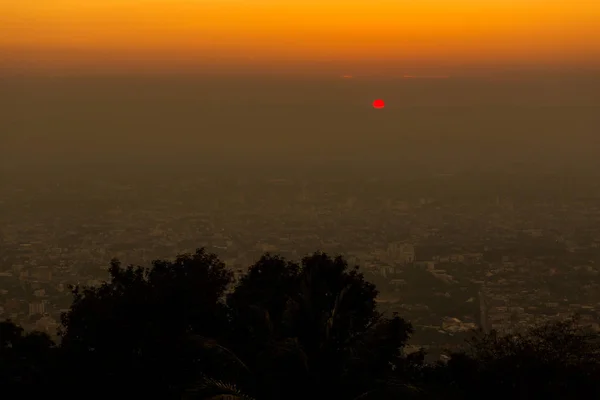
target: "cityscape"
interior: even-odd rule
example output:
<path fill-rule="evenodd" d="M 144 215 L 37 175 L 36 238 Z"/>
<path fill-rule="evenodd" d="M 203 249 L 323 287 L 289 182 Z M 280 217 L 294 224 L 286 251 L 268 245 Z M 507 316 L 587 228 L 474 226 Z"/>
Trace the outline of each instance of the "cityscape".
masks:
<path fill-rule="evenodd" d="M 367 179 L 300 177 L 266 179 L 232 174 L 215 179 L 191 177 L 191 173 L 174 180 L 170 175 L 154 176 L 151 181 L 107 174 L 105 179 L 88 180 L 77 175 L 15 179 L 5 186 L 0 199 L 3 209 L 0 260 L 0 317 L 14 321 L 27 329 L 56 334 L 61 314 L 69 309 L 72 298 L 68 285 L 97 286 L 106 279 L 110 260 L 117 257 L 122 263 L 147 266 L 155 259 L 170 259 L 201 247 L 216 254 L 238 277 L 264 253 L 278 254 L 295 261 L 316 251 L 344 256 L 350 265 L 357 265 L 379 291 L 378 305 L 386 313 L 397 313 L 410 320 L 416 330 L 409 346 L 428 349 L 431 356 L 462 344 L 473 331 L 520 331 L 544 322 L 578 316 L 582 322 L 599 329 L 600 305 L 600 186 L 596 182 L 553 175 L 537 176 L 491 173 L 484 175 L 441 174 L 411 179 Z"/>
<path fill-rule="evenodd" d="M 342 0 L 306 1 L 192 0 L 0 0 L 0 394 L 7 398 L 222 400 L 508 400 L 600 399 L 600 5 L 600 1 Z"/>

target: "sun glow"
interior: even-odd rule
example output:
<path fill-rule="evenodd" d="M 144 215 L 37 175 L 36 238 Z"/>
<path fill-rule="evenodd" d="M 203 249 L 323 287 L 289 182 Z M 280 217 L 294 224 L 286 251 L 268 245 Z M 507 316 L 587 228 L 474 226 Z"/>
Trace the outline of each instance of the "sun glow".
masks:
<path fill-rule="evenodd" d="M 427 63 L 492 63 L 513 62 L 536 63 L 561 63 L 596 62 L 600 60 L 600 2 L 577 0 L 424 0 L 416 2 L 399 0 L 292 0 L 284 2 L 271 0 L 23 0 L 0 0 L 0 64 L 36 63 L 40 65 L 133 65 L 154 66 L 180 64 L 250 64 L 271 65 L 314 61 L 346 63 L 350 62 Z"/>

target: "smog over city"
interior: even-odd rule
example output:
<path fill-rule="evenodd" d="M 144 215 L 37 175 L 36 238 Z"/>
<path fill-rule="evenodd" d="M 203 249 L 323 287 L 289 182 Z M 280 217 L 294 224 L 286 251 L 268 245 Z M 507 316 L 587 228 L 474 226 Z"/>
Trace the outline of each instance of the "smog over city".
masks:
<path fill-rule="evenodd" d="M 0 0 L 0 390 L 28 396 L 57 395 L 82 398 L 155 396 L 203 399 L 469 399 L 550 399 L 595 398 L 600 394 L 600 33 L 600 3 L 580 1 L 502 0 L 347 1 L 153 0 Z"/>

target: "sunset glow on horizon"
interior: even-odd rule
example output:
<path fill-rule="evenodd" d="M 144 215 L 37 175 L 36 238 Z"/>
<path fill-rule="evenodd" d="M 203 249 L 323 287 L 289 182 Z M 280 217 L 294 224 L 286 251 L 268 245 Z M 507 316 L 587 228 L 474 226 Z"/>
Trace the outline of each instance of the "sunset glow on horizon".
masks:
<path fill-rule="evenodd" d="M 387 0 L 302 0 L 277 1 L 264 0 L 0 0 L 0 67 L 11 68 L 137 68 L 154 69 L 202 66 L 208 68 L 229 65 L 240 71 L 254 67 L 276 69 L 295 64 L 326 63 L 344 66 L 377 64 L 450 65 L 478 64 L 597 65 L 600 61 L 600 30 L 595 23 L 600 20 L 600 2 L 577 0 L 423 0 L 419 1 Z"/>

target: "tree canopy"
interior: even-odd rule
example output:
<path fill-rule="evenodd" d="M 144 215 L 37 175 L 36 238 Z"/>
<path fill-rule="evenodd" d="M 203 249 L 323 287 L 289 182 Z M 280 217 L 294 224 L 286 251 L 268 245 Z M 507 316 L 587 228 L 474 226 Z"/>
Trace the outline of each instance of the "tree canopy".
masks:
<path fill-rule="evenodd" d="M 547 325 L 514 335 L 478 334 L 466 346 L 464 351 L 452 353 L 448 362 L 426 365 L 423 351 L 407 355 L 404 348 L 413 331 L 411 324 L 397 315 L 385 316 L 376 309 L 377 288 L 365 279 L 358 267 L 349 266 L 343 258 L 316 252 L 296 262 L 266 253 L 237 281 L 216 255 L 199 248 L 195 253 L 179 255 L 173 260 L 156 260 L 149 266 L 124 266 L 116 259 L 110 263 L 108 280 L 98 287 L 72 287 L 73 301 L 68 312 L 62 316 L 59 345 L 55 345 L 46 334 L 26 333 L 10 321 L 0 323 L 0 385 L 2 389 L 76 397 L 89 393 L 86 397 L 158 396 L 164 398 L 216 399 L 226 395 L 231 398 L 260 400 L 322 398 L 350 399 L 391 398 L 498 398 L 510 396 L 521 398 L 572 398 L 588 393 L 600 394 L 600 346 L 597 334 L 583 329 L 576 319 Z"/>

